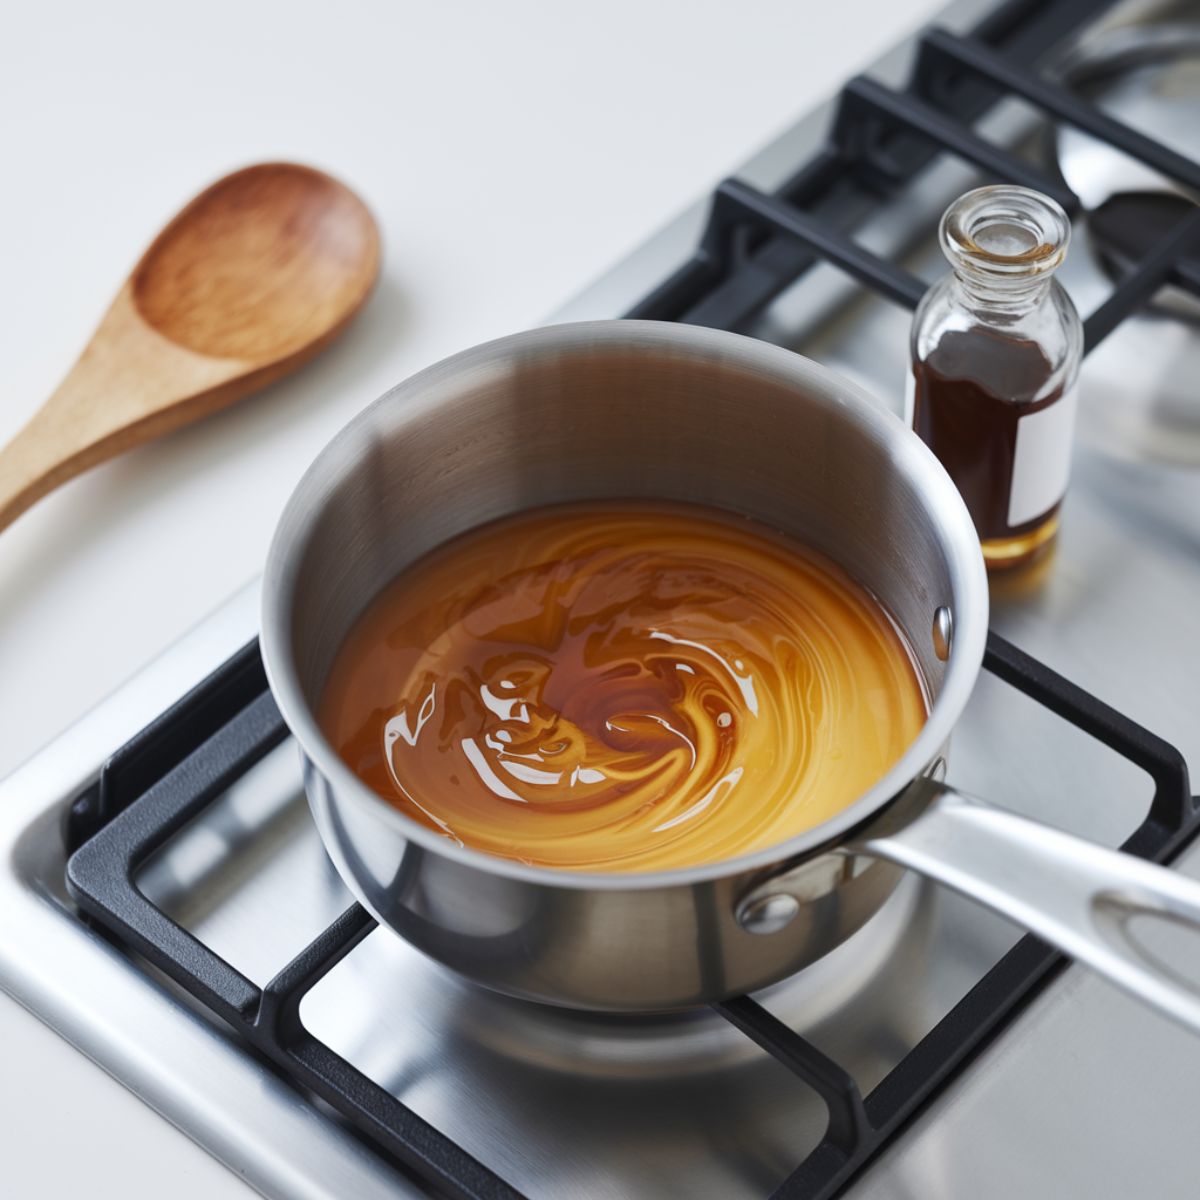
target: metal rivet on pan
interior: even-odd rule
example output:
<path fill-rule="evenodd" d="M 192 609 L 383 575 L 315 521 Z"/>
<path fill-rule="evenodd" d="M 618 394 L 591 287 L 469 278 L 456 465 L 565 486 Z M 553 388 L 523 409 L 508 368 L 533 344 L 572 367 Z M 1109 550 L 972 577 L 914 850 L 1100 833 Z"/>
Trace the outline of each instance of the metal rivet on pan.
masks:
<path fill-rule="evenodd" d="M 800 911 L 800 902 L 795 897 L 785 893 L 774 893 L 754 898 L 746 902 L 737 912 L 737 921 L 745 931 L 755 934 L 768 934 L 776 932 L 791 922 Z"/>
<path fill-rule="evenodd" d="M 950 656 L 953 634 L 953 621 L 950 609 L 945 606 L 940 606 L 935 610 L 932 626 L 932 636 L 935 653 L 939 660 L 946 661 Z"/>

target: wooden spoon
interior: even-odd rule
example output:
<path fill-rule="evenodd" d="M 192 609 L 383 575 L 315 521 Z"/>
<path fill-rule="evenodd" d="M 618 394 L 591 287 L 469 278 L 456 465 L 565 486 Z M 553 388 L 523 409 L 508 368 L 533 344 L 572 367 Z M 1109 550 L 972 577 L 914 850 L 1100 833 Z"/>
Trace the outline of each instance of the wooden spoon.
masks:
<path fill-rule="evenodd" d="M 126 281 L 68 377 L 0 454 L 0 531 L 49 491 L 98 463 L 224 407 L 292 371 L 331 342 L 363 306 L 379 273 L 380 237 L 373 217 L 359 198 L 341 183 L 315 169 L 286 162 L 255 165 L 225 176 L 192 200 L 156 238 Z"/>

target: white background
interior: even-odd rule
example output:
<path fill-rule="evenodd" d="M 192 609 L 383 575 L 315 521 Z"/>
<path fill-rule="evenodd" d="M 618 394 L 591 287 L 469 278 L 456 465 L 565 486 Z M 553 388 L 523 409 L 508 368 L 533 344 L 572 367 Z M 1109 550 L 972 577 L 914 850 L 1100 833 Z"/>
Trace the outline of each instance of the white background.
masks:
<path fill-rule="evenodd" d="M 8 438 L 54 388 L 151 235 L 193 193 L 228 169 L 261 159 L 299 159 L 330 170 L 360 191 L 382 225 L 386 255 L 379 290 L 348 335 L 300 374 L 225 413 L 68 484 L 0 536 L 0 776 L 12 768 L 258 571 L 278 510 L 311 456 L 355 411 L 408 373 L 464 346 L 534 324 L 781 129 L 941 6 L 931 0 L 790 0 L 425 3 L 385 0 L 314 3 L 212 0 L 201 3 L 40 3 L 8 7 L 0 28 L 0 336 L 4 364 L 0 439 Z M 246 1195 L 243 1185 L 8 1000 L 0 997 L 0 1192 L 15 1199 L 58 1196 L 216 1198 Z"/>

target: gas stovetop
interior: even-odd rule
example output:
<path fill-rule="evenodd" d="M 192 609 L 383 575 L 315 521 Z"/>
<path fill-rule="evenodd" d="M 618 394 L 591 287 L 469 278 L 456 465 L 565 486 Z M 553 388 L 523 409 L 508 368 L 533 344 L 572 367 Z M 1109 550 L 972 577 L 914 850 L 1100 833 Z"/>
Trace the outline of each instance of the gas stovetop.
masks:
<path fill-rule="evenodd" d="M 1006 921 L 913 878 L 861 933 L 811 969 L 757 996 L 699 1012 L 635 1020 L 558 1011 L 481 993 L 365 919 L 328 863 L 307 815 L 295 752 L 262 685 L 254 645 L 258 598 L 251 587 L 0 786 L 0 984 L 269 1197 L 421 1196 L 433 1185 L 458 1196 L 807 1198 L 826 1196 L 1195 1195 L 1200 1168 L 1189 1150 L 1200 1096 L 1200 1043 L 1076 967 L 1066 968 Z M 1169 277 L 1194 229 L 1171 232 L 1116 290 L 1096 266 L 1082 226 L 1063 279 L 1089 323 L 1077 452 L 1058 554 L 1043 570 L 996 586 L 990 664 L 957 731 L 949 768 L 956 785 L 1082 835 L 1164 860 L 1200 877 L 1200 852 L 1184 848 L 1196 825 L 1184 764 L 1200 764 L 1194 681 L 1200 658 L 1200 410 L 1193 400 L 1200 332 L 1176 318 L 1130 314 Z M 991 5 L 962 0 L 919 45 L 902 47 L 747 164 L 714 200 L 689 211 L 554 318 L 634 315 L 724 325 L 795 348 L 845 373 L 899 412 L 911 305 L 942 268 L 932 232 L 948 198 L 996 177 L 1032 184 L 1077 207 L 1046 161 L 1046 115 L 1077 123 L 1200 189 L 1200 169 L 1097 117 L 1029 68 L 1106 5 L 1073 0 Z M 1163 945 L 1181 971 L 1200 976 L 1200 947 Z M 68 854 L 80 846 L 71 875 L 92 916 L 86 922 L 66 888 Z"/>

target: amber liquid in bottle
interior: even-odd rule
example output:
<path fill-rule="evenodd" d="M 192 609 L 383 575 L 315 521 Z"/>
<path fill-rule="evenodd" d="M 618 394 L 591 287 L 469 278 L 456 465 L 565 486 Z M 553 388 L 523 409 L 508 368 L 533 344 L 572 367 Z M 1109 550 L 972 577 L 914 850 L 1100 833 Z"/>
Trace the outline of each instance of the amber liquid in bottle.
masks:
<path fill-rule="evenodd" d="M 1008 525 L 1019 420 L 1053 405 L 1062 398 L 1062 387 L 1040 394 L 1054 370 L 1039 345 L 1031 340 L 1005 337 L 983 327 L 966 331 L 948 330 L 924 360 L 914 362 L 914 429 L 941 461 L 957 485 L 976 526 L 989 567 L 1015 566 L 1030 560 L 1051 544 L 1058 529 L 1060 500 L 1042 514 L 1015 526 Z"/>

